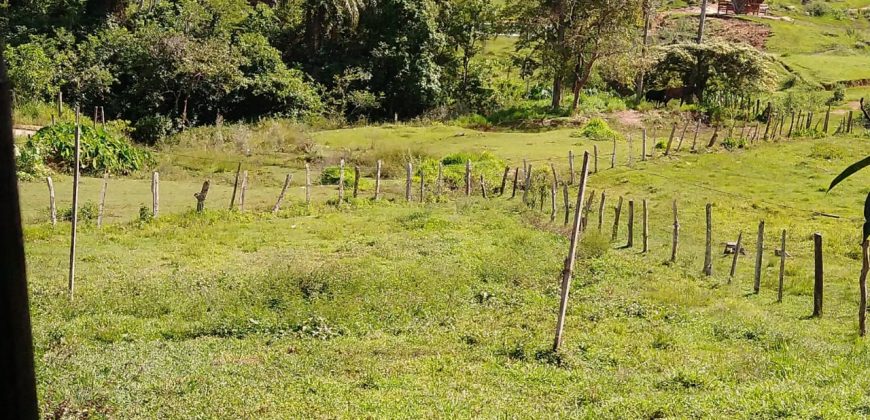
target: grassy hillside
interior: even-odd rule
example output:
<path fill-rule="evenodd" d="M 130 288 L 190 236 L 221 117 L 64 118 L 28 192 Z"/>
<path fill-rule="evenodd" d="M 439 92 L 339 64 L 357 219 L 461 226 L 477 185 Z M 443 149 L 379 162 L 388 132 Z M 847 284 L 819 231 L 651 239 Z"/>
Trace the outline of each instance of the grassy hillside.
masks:
<path fill-rule="evenodd" d="M 561 219 L 524 207 L 518 199 L 451 196 L 447 203 L 402 204 L 400 181 L 391 179 L 385 201 L 359 200 L 339 211 L 323 203 L 336 187 L 320 186 L 312 209 L 305 209 L 298 187 L 279 216 L 264 215 L 276 194 L 280 178 L 269 172 L 266 149 L 254 149 L 251 158 L 265 165 L 264 173 L 253 171 L 248 213 L 223 211 L 230 194 L 230 172 L 207 173 L 193 167 L 179 168 L 161 184 L 163 215 L 155 221 L 135 221 L 138 204 L 150 202 L 148 179 L 130 178 L 110 183 L 108 212 L 115 216 L 103 230 L 87 225 L 81 230 L 76 300 L 66 301 L 67 224 L 52 228 L 44 221 L 45 187 L 37 181 L 23 186 L 38 374 L 44 413 L 72 416 L 145 417 L 186 415 L 208 417 L 402 417 L 406 416 L 579 417 L 858 417 L 869 413 L 867 345 L 856 337 L 859 210 L 870 174 L 863 174 L 829 195 L 821 191 L 837 171 L 857 157 L 870 154 L 870 146 L 854 137 L 761 144 L 735 152 L 688 154 L 604 170 L 592 176 L 589 189 L 608 192 L 603 234 L 597 233 L 597 195 L 590 216 L 591 228 L 583 239 L 562 354 L 549 353 L 558 301 L 558 278 L 567 244 Z M 568 148 L 579 152 L 592 144 L 563 131 L 535 134 L 483 133 L 449 127 L 385 127 L 311 133 L 331 160 L 340 150 L 409 148 L 436 155 L 486 149 L 509 162 L 550 157 L 564 178 Z M 617 242 L 608 243 L 615 198 L 650 199 L 651 253 L 626 248 L 625 212 Z M 812 320 L 811 232 L 825 235 L 826 282 L 824 318 Z M 768 222 L 761 295 L 751 295 L 755 227 L 761 218 Z M 700 276 L 703 253 L 703 205 L 714 202 L 714 277 Z M 789 232 L 784 304 L 774 303 L 778 260 L 773 255 L 782 228 Z M 741 229 L 749 255 L 740 259 L 737 276 L 728 283 L 729 256 L 720 256 L 723 241 L 734 240 Z M 213 199 L 205 215 L 184 213 L 194 205 L 190 196 L 205 176 L 216 177 Z M 678 199 L 682 229 L 678 264 L 665 264 L 670 248 L 671 202 Z M 97 180 L 86 180 L 85 196 L 96 197 Z M 637 213 L 635 244 L 640 244 L 640 217 Z M 818 216 L 812 212 L 836 214 L 840 219 Z M 286 162 L 298 175 L 298 163 Z"/>

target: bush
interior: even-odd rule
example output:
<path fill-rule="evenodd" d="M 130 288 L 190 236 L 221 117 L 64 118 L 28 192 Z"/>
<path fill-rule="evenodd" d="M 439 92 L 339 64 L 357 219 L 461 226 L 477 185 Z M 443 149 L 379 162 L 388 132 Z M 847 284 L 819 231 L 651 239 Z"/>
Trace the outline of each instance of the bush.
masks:
<path fill-rule="evenodd" d="M 489 152 L 485 151 L 481 153 L 472 153 L 466 152 L 450 154 L 442 158 L 440 162 L 443 166 L 443 183 L 448 188 L 459 188 L 464 186 L 465 166 L 467 161 L 471 160 L 473 180 L 476 190 L 479 176 L 483 175 L 488 182 L 489 187 L 493 186 L 497 178 L 500 182 L 505 166 L 505 162 Z M 439 164 L 439 159 L 425 159 L 420 165 L 420 169 L 427 180 L 434 180 L 437 176 Z"/>
<path fill-rule="evenodd" d="M 81 126 L 81 135 L 80 166 L 82 173 L 90 175 L 100 174 L 107 172 L 126 175 L 141 169 L 152 162 L 150 153 L 134 146 L 124 138 L 112 135 L 101 128 L 96 129 L 89 126 Z M 75 146 L 75 123 L 60 123 L 42 128 L 28 140 L 21 152 L 21 157 L 27 157 L 29 168 L 35 168 L 34 161 L 40 161 L 53 169 L 69 173 L 73 173 Z"/>
<path fill-rule="evenodd" d="M 837 104 L 841 103 L 845 100 L 846 94 L 846 87 L 841 83 L 837 83 L 834 87 L 831 98 L 829 99 L 828 104 Z"/>
<path fill-rule="evenodd" d="M 483 116 L 477 113 L 465 115 L 460 117 L 455 120 L 455 124 L 461 127 L 482 130 L 488 130 L 492 128 L 492 124 Z"/>
<path fill-rule="evenodd" d="M 725 149 L 730 151 L 739 148 L 744 148 L 746 145 L 746 140 L 741 138 L 724 138 L 721 143 Z"/>
<path fill-rule="evenodd" d="M 96 220 L 98 215 L 98 208 L 97 204 L 91 201 L 89 201 L 82 204 L 78 209 L 78 222 L 88 223 Z M 65 221 L 72 221 L 72 208 L 72 207 L 59 209 L 59 219 Z"/>
<path fill-rule="evenodd" d="M 321 185 L 338 185 L 340 177 L 340 166 L 330 166 L 325 168 L 324 168 L 321 174 Z M 355 173 L 352 167 L 345 165 L 344 172 L 344 183 L 345 187 L 350 187 L 353 185 L 355 178 Z"/>
<path fill-rule="evenodd" d="M 588 121 L 580 131 L 571 134 L 572 137 L 583 137 L 598 141 L 611 141 L 621 139 L 622 137 L 619 133 L 612 129 L 607 122 L 600 118 L 596 117 Z"/>
<path fill-rule="evenodd" d="M 812 16 L 819 17 L 824 16 L 832 12 L 832 8 L 828 3 L 820 2 L 816 1 L 811 3 L 806 6 L 806 10 L 808 14 Z"/>

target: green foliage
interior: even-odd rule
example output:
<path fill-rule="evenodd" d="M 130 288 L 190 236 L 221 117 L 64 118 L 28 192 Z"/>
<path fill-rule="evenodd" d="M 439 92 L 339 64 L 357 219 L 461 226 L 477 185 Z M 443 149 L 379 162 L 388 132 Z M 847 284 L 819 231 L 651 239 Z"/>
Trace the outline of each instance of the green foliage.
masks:
<path fill-rule="evenodd" d="M 606 141 L 621 140 L 623 136 L 615 130 L 612 129 L 606 121 L 598 117 L 590 119 L 577 133 L 572 133 L 572 137 L 579 137 L 586 138 L 597 141 Z"/>
<path fill-rule="evenodd" d="M 505 162 L 489 152 L 484 151 L 479 153 L 463 152 L 448 154 L 439 160 L 443 167 L 443 181 L 446 188 L 453 189 L 458 189 L 465 186 L 465 169 L 467 160 L 471 162 L 472 170 L 472 181 L 474 185 L 478 185 L 480 174 L 489 180 L 490 186 L 496 179 L 500 179 L 505 167 Z M 433 180 L 437 177 L 439 164 L 438 159 L 427 158 L 420 163 L 419 168 L 423 172 L 426 179 Z"/>
<path fill-rule="evenodd" d="M 81 126 L 80 168 L 83 174 L 95 175 L 107 172 L 119 174 L 129 174 L 142 169 L 151 162 L 150 153 L 133 145 L 123 137 L 117 136 L 100 128 L 95 129 L 89 126 Z M 34 161 L 40 160 L 55 170 L 71 173 L 74 165 L 76 125 L 72 123 L 60 123 L 40 129 L 22 148 L 22 156 L 30 156 L 26 159 Z"/>
<path fill-rule="evenodd" d="M 88 223 L 95 222 L 98 216 L 98 205 L 94 202 L 88 201 L 79 205 L 77 216 L 77 221 L 81 223 Z M 58 209 L 58 215 L 59 219 L 68 222 L 72 220 L 72 207 L 67 207 Z"/>
<path fill-rule="evenodd" d="M 831 98 L 829 99 L 828 104 L 840 104 L 845 100 L 846 96 L 846 90 L 845 86 L 841 83 L 837 83 L 834 87 Z"/>
<path fill-rule="evenodd" d="M 726 137 L 721 142 L 722 147 L 730 151 L 741 148 L 745 148 L 747 144 L 746 139 L 742 138 L 736 138 Z"/>
<path fill-rule="evenodd" d="M 326 166 L 321 173 L 321 185 L 338 185 L 340 178 L 340 166 Z M 349 187 L 353 185 L 355 178 L 355 173 L 353 168 L 346 165 L 344 169 L 344 183 L 345 187 Z"/>
<path fill-rule="evenodd" d="M 813 145 L 809 156 L 816 159 L 831 160 L 837 160 L 842 159 L 845 155 L 844 149 L 832 143 L 818 143 Z"/>

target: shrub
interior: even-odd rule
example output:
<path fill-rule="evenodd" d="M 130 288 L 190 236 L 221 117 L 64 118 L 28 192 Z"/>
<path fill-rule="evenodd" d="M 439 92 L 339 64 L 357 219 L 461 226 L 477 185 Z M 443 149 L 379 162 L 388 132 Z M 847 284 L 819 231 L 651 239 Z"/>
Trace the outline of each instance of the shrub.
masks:
<path fill-rule="evenodd" d="M 321 174 L 321 185 L 338 185 L 340 177 L 340 166 L 329 166 L 324 168 Z M 352 167 L 345 165 L 344 172 L 344 183 L 345 187 L 350 187 L 353 185 L 355 178 L 355 173 Z"/>
<path fill-rule="evenodd" d="M 724 148 L 730 151 L 739 148 L 744 148 L 746 145 L 746 140 L 741 138 L 724 138 L 721 143 Z"/>
<path fill-rule="evenodd" d="M 621 139 L 622 137 L 619 133 L 612 129 L 607 122 L 600 118 L 596 117 L 588 121 L 580 131 L 571 134 L 572 137 L 583 137 L 598 141 L 611 141 L 617 139 Z"/>
<path fill-rule="evenodd" d="M 95 221 L 98 215 L 98 208 L 97 204 L 91 201 L 88 201 L 79 206 L 78 211 L 78 221 L 85 223 Z M 72 207 L 59 209 L 59 219 L 65 221 L 72 221 L 72 208 Z"/>
<path fill-rule="evenodd" d="M 127 140 L 107 132 L 101 128 L 93 128 L 89 126 L 81 126 L 80 166 L 82 173 L 92 175 L 108 172 L 126 175 L 143 168 L 152 161 L 150 153 L 134 146 Z M 29 159 L 38 159 L 53 169 L 71 173 L 74 165 L 75 147 L 75 123 L 60 123 L 42 128 L 28 140 L 22 151 L 22 156 L 29 155 Z"/>
<path fill-rule="evenodd" d="M 816 1 L 811 3 L 806 6 L 806 10 L 808 14 L 812 16 L 819 17 L 824 16 L 832 12 L 832 8 L 828 3 L 820 2 Z"/>
<path fill-rule="evenodd" d="M 483 116 L 479 114 L 469 114 L 460 117 L 455 120 L 455 124 L 461 127 L 476 129 L 481 130 L 488 130 L 492 128 L 492 124 Z"/>
<path fill-rule="evenodd" d="M 834 87 L 831 98 L 829 99 L 828 104 L 837 104 L 842 103 L 845 99 L 846 95 L 846 91 L 845 86 L 841 83 L 837 83 Z"/>
<path fill-rule="evenodd" d="M 459 188 L 464 186 L 465 165 L 469 159 L 472 165 L 473 183 L 477 190 L 480 174 L 488 181 L 488 186 L 492 187 L 496 180 L 502 177 L 505 166 L 504 161 L 485 151 L 480 153 L 461 152 L 448 155 L 442 158 L 440 162 L 443 166 L 443 183 L 448 188 Z M 439 159 L 426 159 L 420 164 L 420 168 L 427 180 L 434 180 L 437 176 L 439 164 Z"/>

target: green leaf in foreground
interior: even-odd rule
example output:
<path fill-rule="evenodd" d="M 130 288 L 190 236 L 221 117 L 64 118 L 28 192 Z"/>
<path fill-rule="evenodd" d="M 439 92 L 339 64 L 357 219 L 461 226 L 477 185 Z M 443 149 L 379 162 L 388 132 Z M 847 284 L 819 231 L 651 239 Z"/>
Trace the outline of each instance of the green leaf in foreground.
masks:
<path fill-rule="evenodd" d="M 857 162 L 846 169 L 839 175 L 834 179 L 828 189 L 828 191 L 832 190 L 834 187 L 847 178 L 862 169 L 870 165 L 870 155 L 862 160 Z"/>

